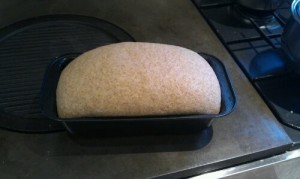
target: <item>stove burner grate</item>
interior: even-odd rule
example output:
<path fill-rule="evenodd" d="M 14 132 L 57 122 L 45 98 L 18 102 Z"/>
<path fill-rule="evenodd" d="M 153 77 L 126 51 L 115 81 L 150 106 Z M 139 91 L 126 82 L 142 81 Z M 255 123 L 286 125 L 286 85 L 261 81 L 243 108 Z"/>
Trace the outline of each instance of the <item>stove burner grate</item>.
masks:
<path fill-rule="evenodd" d="M 222 42 L 237 63 L 261 95 L 273 112 L 282 123 L 296 129 L 300 129 L 300 97 L 298 93 L 300 81 L 299 74 L 294 71 L 293 63 L 281 49 L 281 36 L 285 25 L 291 15 L 290 11 L 291 1 L 285 1 L 277 10 L 260 12 L 246 9 L 237 5 L 233 2 L 229 0 L 223 3 L 200 0 L 193 0 L 195 5 Z"/>

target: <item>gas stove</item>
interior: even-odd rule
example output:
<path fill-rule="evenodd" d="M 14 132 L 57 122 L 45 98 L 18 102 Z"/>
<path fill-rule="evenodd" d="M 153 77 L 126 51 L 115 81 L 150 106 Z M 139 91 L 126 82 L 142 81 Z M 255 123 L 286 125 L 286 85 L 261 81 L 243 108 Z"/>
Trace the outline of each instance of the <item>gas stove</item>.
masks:
<path fill-rule="evenodd" d="M 295 134 L 299 135 L 300 125 L 300 75 L 294 69 L 294 63 L 282 49 L 281 37 L 285 27 L 291 15 L 290 8 L 292 0 L 285 1 L 274 11 L 257 11 L 248 9 L 238 5 L 232 0 L 194 0 L 193 2 L 226 48 L 230 53 L 265 101 L 279 121 L 286 126 L 285 128 L 291 130 Z M 300 142 L 300 137 L 297 136 L 297 137 Z"/>

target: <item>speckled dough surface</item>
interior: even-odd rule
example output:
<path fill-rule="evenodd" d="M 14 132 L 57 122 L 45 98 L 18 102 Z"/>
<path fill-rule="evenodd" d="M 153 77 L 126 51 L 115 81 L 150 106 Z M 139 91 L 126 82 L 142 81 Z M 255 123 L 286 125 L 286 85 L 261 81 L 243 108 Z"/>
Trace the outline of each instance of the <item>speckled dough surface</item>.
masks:
<path fill-rule="evenodd" d="M 201 113 L 219 113 L 221 100 L 221 94 L 218 80 L 213 70 L 207 62 L 198 54 L 190 50 L 181 47 L 169 45 L 151 43 L 133 42 L 124 42 L 105 46 L 94 49 L 83 54 L 71 62 L 63 71 L 60 77 L 56 93 L 57 107 L 59 117 L 64 118 L 102 116 L 133 116 L 156 115 L 182 114 Z"/>

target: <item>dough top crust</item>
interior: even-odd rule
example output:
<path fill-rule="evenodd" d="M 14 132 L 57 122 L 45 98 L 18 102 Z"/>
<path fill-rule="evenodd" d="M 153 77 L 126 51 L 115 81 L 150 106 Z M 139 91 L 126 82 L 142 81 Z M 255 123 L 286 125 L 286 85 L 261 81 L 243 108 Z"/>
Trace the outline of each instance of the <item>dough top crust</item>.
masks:
<path fill-rule="evenodd" d="M 136 116 L 159 115 L 196 114 L 215 114 L 219 113 L 221 104 L 221 92 L 218 80 L 211 66 L 198 54 L 186 48 L 170 45 L 153 43 L 135 42 L 123 42 L 104 46 L 91 50 L 81 55 L 68 64 L 62 72 L 58 84 L 56 92 L 57 111 L 60 118 L 90 117 L 109 116 Z"/>

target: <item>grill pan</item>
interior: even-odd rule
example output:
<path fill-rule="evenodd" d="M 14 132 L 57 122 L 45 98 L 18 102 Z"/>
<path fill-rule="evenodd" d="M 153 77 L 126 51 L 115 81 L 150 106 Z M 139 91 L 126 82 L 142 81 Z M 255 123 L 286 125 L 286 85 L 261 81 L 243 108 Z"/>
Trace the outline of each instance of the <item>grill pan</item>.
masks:
<path fill-rule="evenodd" d="M 63 126 L 60 121 L 50 120 L 40 112 L 40 90 L 45 71 L 49 63 L 56 57 L 66 53 L 83 52 L 104 45 L 124 41 L 134 41 L 132 37 L 126 32 L 118 27 L 108 22 L 92 17 L 73 15 L 52 15 L 37 17 L 15 23 L 0 30 L 0 127 L 16 131 L 25 132 L 49 132 L 53 131 L 64 130 Z"/>

